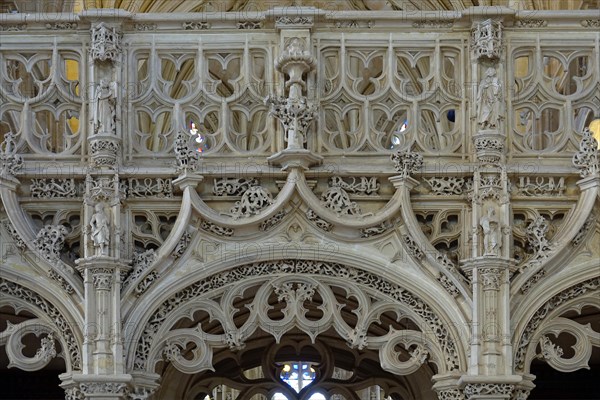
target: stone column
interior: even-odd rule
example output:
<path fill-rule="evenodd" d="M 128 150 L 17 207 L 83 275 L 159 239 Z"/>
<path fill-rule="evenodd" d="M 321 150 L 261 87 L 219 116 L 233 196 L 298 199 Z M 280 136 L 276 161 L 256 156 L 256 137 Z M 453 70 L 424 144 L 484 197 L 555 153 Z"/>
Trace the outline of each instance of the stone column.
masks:
<path fill-rule="evenodd" d="M 128 253 L 121 243 L 121 222 L 122 196 L 118 172 L 121 162 L 121 148 L 122 138 L 121 119 L 119 115 L 121 96 L 121 91 L 117 82 L 122 82 L 123 53 L 121 46 L 122 26 L 131 15 L 123 10 L 87 10 L 81 14 L 82 21 L 90 21 L 89 77 L 91 91 L 89 95 L 87 140 L 89 153 L 89 168 L 86 175 L 84 201 L 82 213 L 83 231 L 83 257 L 76 261 L 77 269 L 83 277 L 85 298 L 84 303 L 85 318 L 82 371 L 63 381 L 63 386 L 72 398 L 114 400 L 127 398 L 132 377 L 126 373 L 121 324 L 121 282 L 131 268 L 130 261 L 124 258 L 122 252 Z"/>
<path fill-rule="evenodd" d="M 513 10 L 498 8 L 498 15 L 490 15 L 488 8 L 476 7 L 469 10 L 472 17 L 471 58 L 471 76 L 474 83 L 471 100 L 473 159 L 476 165 L 470 197 L 471 207 L 471 257 L 461 261 L 461 269 L 471 279 L 473 294 L 473 303 L 469 368 L 468 373 L 460 378 L 458 385 L 465 399 L 509 400 L 522 377 L 513 374 L 510 322 L 510 278 L 516 268 L 511 252 L 512 241 L 510 224 L 512 212 L 510 201 L 509 183 L 505 157 L 506 127 L 504 123 L 506 90 L 504 79 L 505 51 L 503 47 L 503 23 L 514 14 Z"/>

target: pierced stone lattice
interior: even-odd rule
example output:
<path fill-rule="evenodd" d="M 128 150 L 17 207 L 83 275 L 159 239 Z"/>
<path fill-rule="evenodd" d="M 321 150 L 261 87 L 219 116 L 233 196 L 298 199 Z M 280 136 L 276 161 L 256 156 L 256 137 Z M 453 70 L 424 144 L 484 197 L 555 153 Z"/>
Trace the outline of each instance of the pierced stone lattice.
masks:
<path fill-rule="evenodd" d="M 148 356 L 154 341 L 154 336 L 169 314 L 177 308 L 188 301 L 225 286 L 251 277 L 268 276 L 279 274 L 305 274 L 320 275 L 348 279 L 357 284 L 366 286 L 392 298 L 407 306 L 427 323 L 446 356 L 446 365 L 449 370 L 455 370 L 459 368 L 456 345 L 450 336 L 448 330 L 436 314 L 422 300 L 406 290 L 388 281 L 384 278 L 355 268 L 333 263 L 304 260 L 285 260 L 277 261 L 261 262 L 243 266 L 208 277 L 189 286 L 163 302 L 148 321 L 138 342 L 135 355 L 134 366 L 136 370 L 143 370 L 147 368 Z"/>
<path fill-rule="evenodd" d="M 52 320 L 64 339 L 67 345 L 67 353 L 66 357 L 70 358 L 71 366 L 74 370 L 80 369 L 82 360 L 79 346 L 71 328 L 64 316 L 60 313 L 56 307 L 33 291 L 16 283 L 0 278 L 0 292 L 9 296 L 13 296 L 24 301 L 40 310 Z"/>

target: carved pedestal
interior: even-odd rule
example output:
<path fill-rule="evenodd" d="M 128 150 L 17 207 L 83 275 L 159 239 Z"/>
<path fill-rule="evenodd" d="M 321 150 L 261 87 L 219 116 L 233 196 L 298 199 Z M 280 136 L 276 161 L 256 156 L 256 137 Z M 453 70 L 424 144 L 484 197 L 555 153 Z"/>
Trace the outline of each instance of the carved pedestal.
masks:
<path fill-rule="evenodd" d="M 132 269 L 126 261 L 106 256 L 94 256 L 76 261 L 77 268 L 84 278 L 86 313 L 83 364 L 84 373 L 103 375 L 121 374 L 125 369 L 123 362 L 122 328 L 119 314 L 114 311 L 120 309 L 120 295 L 121 275 Z"/>

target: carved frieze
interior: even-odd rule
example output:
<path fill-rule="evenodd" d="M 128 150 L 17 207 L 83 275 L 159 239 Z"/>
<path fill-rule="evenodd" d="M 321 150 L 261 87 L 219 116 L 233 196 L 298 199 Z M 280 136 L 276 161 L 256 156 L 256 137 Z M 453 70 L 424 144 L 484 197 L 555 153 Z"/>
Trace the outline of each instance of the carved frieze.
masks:
<path fill-rule="evenodd" d="M 308 220 L 315 223 L 317 227 L 327 232 L 331 231 L 333 228 L 333 224 L 332 224 L 325 220 L 319 217 L 315 211 L 309 208 L 306 212 L 306 216 Z"/>
<path fill-rule="evenodd" d="M 346 192 L 361 195 L 377 195 L 380 187 L 380 185 L 376 177 L 351 177 L 345 178 L 337 176 L 334 176 L 329 179 L 329 187 L 339 187 L 345 190 Z"/>
<path fill-rule="evenodd" d="M 258 214 L 265 208 L 273 204 L 273 199 L 271 194 L 267 189 L 260 186 L 251 186 L 242 195 L 241 199 L 234 204 L 229 213 L 234 219 L 245 218 Z"/>
<path fill-rule="evenodd" d="M 173 192 L 172 179 L 162 178 L 128 178 L 127 197 L 132 198 L 145 198 L 149 197 L 166 198 L 173 198 Z"/>
<path fill-rule="evenodd" d="M 465 179 L 458 177 L 433 177 L 431 178 L 424 178 L 425 182 L 430 186 L 431 192 L 437 195 L 461 195 L 464 193 L 465 185 Z"/>
<path fill-rule="evenodd" d="M 515 187 L 515 194 L 522 196 L 534 197 L 535 196 L 562 196 L 566 189 L 564 177 L 550 177 L 538 176 L 534 177 L 524 176 L 520 176 Z"/>
<path fill-rule="evenodd" d="M 241 195 L 247 190 L 251 187 L 258 186 L 260 182 L 255 178 L 221 178 L 217 179 L 214 179 L 213 189 L 213 193 L 217 196 L 236 196 Z"/>
<path fill-rule="evenodd" d="M 77 187 L 73 178 L 49 178 L 51 179 L 42 178 L 40 179 L 32 179 L 30 188 L 31 196 L 35 198 L 40 198 L 44 199 L 49 198 L 73 198 L 77 196 Z"/>
<path fill-rule="evenodd" d="M 200 225 L 200 228 L 205 231 L 210 232 L 218 236 L 231 237 L 234 233 L 233 229 L 226 227 L 220 226 L 212 222 L 203 220 Z"/>

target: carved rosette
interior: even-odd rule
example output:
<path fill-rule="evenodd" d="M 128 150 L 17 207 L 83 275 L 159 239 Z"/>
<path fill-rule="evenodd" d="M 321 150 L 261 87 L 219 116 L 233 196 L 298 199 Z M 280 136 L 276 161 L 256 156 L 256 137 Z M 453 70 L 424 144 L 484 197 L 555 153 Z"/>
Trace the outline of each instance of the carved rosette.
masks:
<path fill-rule="evenodd" d="M 120 148 L 121 139 L 117 137 L 108 135 L 98 135 L 91 136 L 88 141 L 92 164 L 97 167 L 114 167 L 117 163 L 117 159 Z"/>

